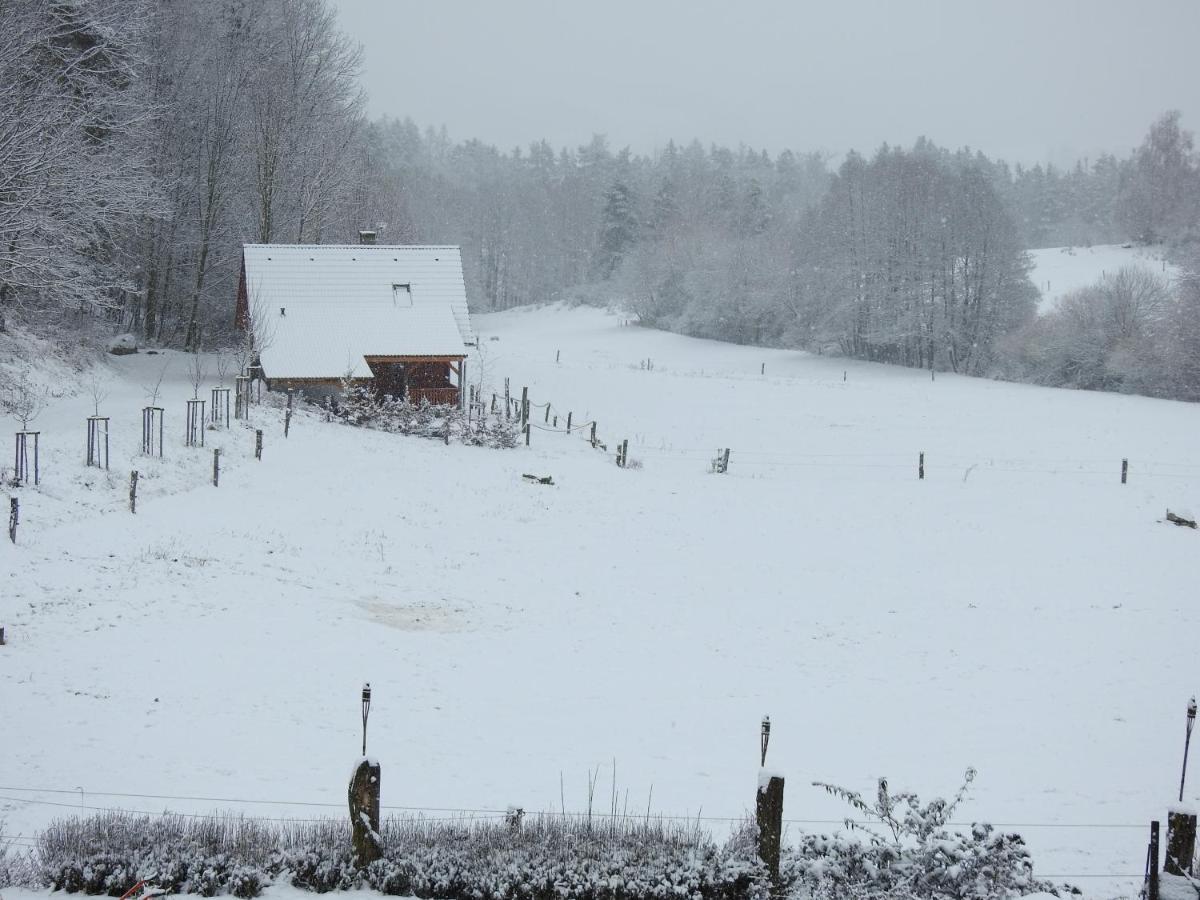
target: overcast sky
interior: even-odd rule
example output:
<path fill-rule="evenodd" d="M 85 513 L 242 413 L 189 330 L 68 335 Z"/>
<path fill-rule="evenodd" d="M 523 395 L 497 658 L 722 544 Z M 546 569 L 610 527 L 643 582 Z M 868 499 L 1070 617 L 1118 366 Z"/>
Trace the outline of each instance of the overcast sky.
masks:
<path fill-rule="evenodd" d="M 649 153 L 673 139 L 778 150 L 870 151 L 885 141 L 907 145 L 922 134 L 947 147 L 970 145 L 998 158 L 1063 164 L 1105 150 L 1123 154 L 1139 143 L 1153 117 L 1170 108 L 1182 109 L 1185 127 L 1200 128 L 1200 0 L 870 0 L 806 2 L 743 0 L 336 0 L 344 30 L 363 45 L 371 115 L 409 116 L 423 127 L 445 125 L 454 139 L 476 138 L 510 149 L 544 137 L 557 147 L 585 144 L 595 132 L 607 135 L 611 147 Z"/>

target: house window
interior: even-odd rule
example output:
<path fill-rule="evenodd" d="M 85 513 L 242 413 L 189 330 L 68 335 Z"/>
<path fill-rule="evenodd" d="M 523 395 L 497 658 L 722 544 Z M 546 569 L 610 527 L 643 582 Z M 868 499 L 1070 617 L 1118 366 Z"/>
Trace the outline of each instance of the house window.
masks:
<path fill-rule="evenodd" d="M 393 282 L 392 286 L 394 305 L 398 307 L 410 307 L 413 305 L 412 300 L 412 295 L 411 284 L 406 283 L 402 284 Z"/>

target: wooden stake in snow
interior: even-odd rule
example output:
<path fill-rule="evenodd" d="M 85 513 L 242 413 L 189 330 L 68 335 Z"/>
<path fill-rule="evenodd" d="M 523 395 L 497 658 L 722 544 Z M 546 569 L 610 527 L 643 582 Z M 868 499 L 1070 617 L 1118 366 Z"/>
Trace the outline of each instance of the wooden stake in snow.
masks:
<path fill-rule="evenodd" d="M 764 716 L 761 728 L 761 765 L 758 788 L 756 795 L 756 815 L 759 834 L 758 851 L 760 857 L 766 865 L 775 891 L 780 889 L 780 878 L 779 874 L 784 788 L 785 781 L 782 775 L 765 770 L 765 761 L 770 732 L 770 719 Z"/>
<path fill-rule="evenodd" d="M 109 418 L 96 415 L 87 418 L 87 466 L 93 466 L 109 470 Z"/>
<path fill-rule="evenodd" d="M 524 433 L 525 443 L 526 446 L 530 446 L 530 437 L 531 427 L 528 423 L 525 424 L 523 429 Z"/>
<path fill-rule="evenodd" d="M 284 425 L 284 435 L 285 439 L 288 437 L 290 429 L 290 423 L 292 416 L 292 409 L 285 410 Z"/>
<path fill-rule="evenodd" d="M 597 424 L 593 419 L 590 429 L 590 442 L 593 449 L 595 449 L 597 445 Z"/>
<path fill-rule="evenodd" d="M 256 460 L 262 460 L 263 440 L 263 431 L 260 429 L 256 429 L 255 444 L 255 456 Z"/>
<path fill-rule="evenodd" d="M 11 542 L 15 544 L 18 524 L 19 520 L 19 499 L 13 496 L 10 500 L 10 511 L 8 532 Z"/>
<path fill-rule="evenodd" d="M 1128 466 L 1128 459 L 1123 459 L 1121 467 L 1121 484 L 1127 484 Z"/>
<path fill-rule="evenodd" d="M 30 469 L 29 438 L 32 438 L 33 451 L 32 456 L 32 483 L 37 486 L 40 482 L 39 457 L 39 444 L 40 432 L 20 431 L 15 434 L 14 480 L 19 484 L 28 484 L 30 480 Z"/>
<path fill-rule="evenodd" d="M 191 399 L 186 402 L 185 437 L 185 446 L 204 446 L 205 422 L 205 401 L 197 399 Z"/>
<path fill-rule="evenodd" d="M 923 450 L 919 454 L 919 459 L 918 474 L 919 480 L 923 480 L 925 476 L 925 454 Z"/>
<path fill-rule="evenodd" d="M 1188 812 L 1177 810 L 1168 812 L 1166 855 L 1163 868 L 1165 873 L 1178 876 L 1191 875 L 1196 841 L 1197 815 Z"/>
<path fill-rule="evenodd" d="M 147 455 L 157 455 L 161 458 L 163 454 L 163 408 L 152 406 L 143 408 L 142 452 Z"/>
<path fill-rule="evenodd" d="M 137 487 L 139 476 L 139 472 L 135 470 L 131 472 L 129 494 L 129 507 L 131 513 L 136 513 L 136 507 Z"/>
<path fill-rule="evenodd" d="M 569 411 L 568 413 L 566 427 L 567 432 L 570 433 L 572 426 L 573 412 Z"/>
<path fill-rule="evenodd" d="M 352 844 L 356 864 L 361 867 L 381 858 L 382 850 L 380 844 L 379 827 L 381 765 L 364 757 L 356 768 L 349 785 L 348 798 L 352 829 Z"/>
<path fill-rule="evenodd" d="M 1146 892 L 1147 900 L 1159 900 L 1159 824 L 1158 820 L 1152 820 L 1151 827 Z"/>
<path fill-rule="evenodd" d="M 219 486 L 220 462 L 220 448 L 214 448 L 213 457 L 212 483 L 214 487 Z"/>
<path fill-rule="evenodd" d="M 520 411 L 520 417 L 521 425 L 524 426 L 528 423 L 529 413 L 528 386 L 522 388 L 521 404 Z"/>

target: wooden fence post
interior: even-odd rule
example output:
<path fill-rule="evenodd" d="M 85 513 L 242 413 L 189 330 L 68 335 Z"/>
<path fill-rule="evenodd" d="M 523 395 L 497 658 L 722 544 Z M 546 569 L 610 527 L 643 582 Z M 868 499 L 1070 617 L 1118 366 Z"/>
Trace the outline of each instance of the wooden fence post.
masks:
<path fill-rule="evenodd" d="M 11 542 L 15 544 L 18 524 L 19 520 L 19 501 L 17 497 L 10 497 L 10 511 L 8 532 Z"/>
<path fill-rule="evenodd" d="M 571 431 L 572 427 L 573 412 L 569 411 L 568 414 L 566 428 L 568 433 Z"/>
<path fill-rule="evenodd" d="M 1168 811 L 1166 856 L 1163 868 L 1167 874 L 1179 876 L 1191 876 L 1195 849 L 1197 823 L 1197 815 L 1175 809 L 1175 811 Z"/>
<path fill-rule="evenodd" d="M 136 513 L 136 503 L 137 487 L 139 475 L 138 471 L 135 470 L 131 472 L 129 494 L 129 507 L 131 513 Z"/>
<path fill-rule="evenodd" d="M 526 386 L 522 388 L 520 412 L 520 419 L 522 427 L 528 423 L 529 412 L 528 387 Z"/>
<path fill-rule="evenodd" d="M 756 797 L 756 815 L 759 833 L 758 844 L 759 855 L 767 867 L 774 890 L 778 891 L 780 884 L 780 876 L 779 872 L 784 789 L 785 780 L 781 775 L 770 773 L 764 769 L 760 771 L 759 782 Z"/>
<path fill-rule="evenodd" d="M 255 456 L 256 460 L 262 460 L 263 440 L 263 431 L 260 429 L 256 429 L 255 444 Z"/>
<path fill-rule="evenodd" d="M 1122 459 L 1121 470 L 1121 484 L 1127 484 L 1128 466 L 1128 458 Z"/>
<path fill-rule="evenodd" d="M 593 420 L 590 427 L 590 442 L 593 449 L 595 449 L 597 445 L 597 437 L 596 433 L 597 429 L 597 423 Z"/>
<path fill-rule="evenodd" d="M 1147 878 L 1147 900 L 1159 900 L 1159 823 L 1156 819 L 1151 824 Z"/>
<path fill-rule="evenodd" d="M 525 444 L 527 447 L 530 446 L 530 438 L 531 426 L 527 422 L 524 426 L 524 432 Z"/>
<path fill-rule="evenodd" d="M 290 429 L 290 423 L 292 416 L 292 409 L 285 410 L 284 425 L 284 435 L 285 439 L 288 437 Z"/>
<path fill-rule="evenodd" d="M 352 777 L 348 791 L 349 809 L 352 827 L 352 845 L 357 865 L 364 866 L 380 858 L 383 851 L 379 844 L 380 812 L 381 765 L 368 758 L 362 758 Z"/>
<path fill-rule="evenodd" d="M 923 480 L 925 476 L 925 454 L 922 450 L 919 455 L 919 461 L 918 474 L 919 480 Z"/>
<path fill-rule="evenodd" d="M 219 480 L 220 466 L 219 462 L 220 456 L 220 448 L 214 448 L 213 455 L 213 459 L 212 482 L 214 487 L 219 486 Z"/>

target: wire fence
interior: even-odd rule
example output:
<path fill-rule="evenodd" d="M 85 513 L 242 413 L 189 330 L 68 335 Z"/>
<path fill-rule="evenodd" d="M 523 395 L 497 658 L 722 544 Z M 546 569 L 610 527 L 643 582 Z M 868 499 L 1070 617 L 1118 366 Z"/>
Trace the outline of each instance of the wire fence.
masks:
<path fill-rule="evenodd" d="M 289 817 L 246 815 L 235 812 L 194 813 L 171 810 L 154 811 L 120 806 L 90 804 L 84 801 L 90 797 L 199 803 L 216 803 L 233 805 L 343 809 L 345 804 L 330 801 L 176 794 L 60 788 L 0 786 L 0 802 L 4 802 L 92 812 L 123 813 L 153 817 L 175 817 L 215 821 L 234 821 L 249 817 L 261 822 L 292 824 L 314 824 L 328 822 L 330 817 Z M 435 806 L 381 805 L 381 810 L 418 814 L 423 822 L 450 823 L 505 820 L 512 814 L 512 808 Z M 604 820 L 613 819 L 735 824 L 748 820 L 749 814 L 737 816 L 657 813 L 622 813 L 598 811 L 561 811 L 547 810 L 537 815 L 568 820 Z M 1144 830 L 1146 824 L 1115 822 L 1014 822 L 990 822 L 995 828 L 1028 829 L 1062 829 Z M 1051 880 L 1092 879 L 1141 880 L 1145 873 L 1116 871 L 1039 874 L 1040 878 Z M 784 818 L 783 824 L 801 826 L 859 826 L 871 824 L 869 820 L 846 817 L 834 819 Z M 23 850 L 34 850 L 38 845 L 38 837 L 18 834 L 0 836 L 0 847 L 6 845 Z M 44 799 L 13 794 L 80 796 L 80 803 Z M 948 827 L 970 828 L 975 822 L 949 822 Z"/>

